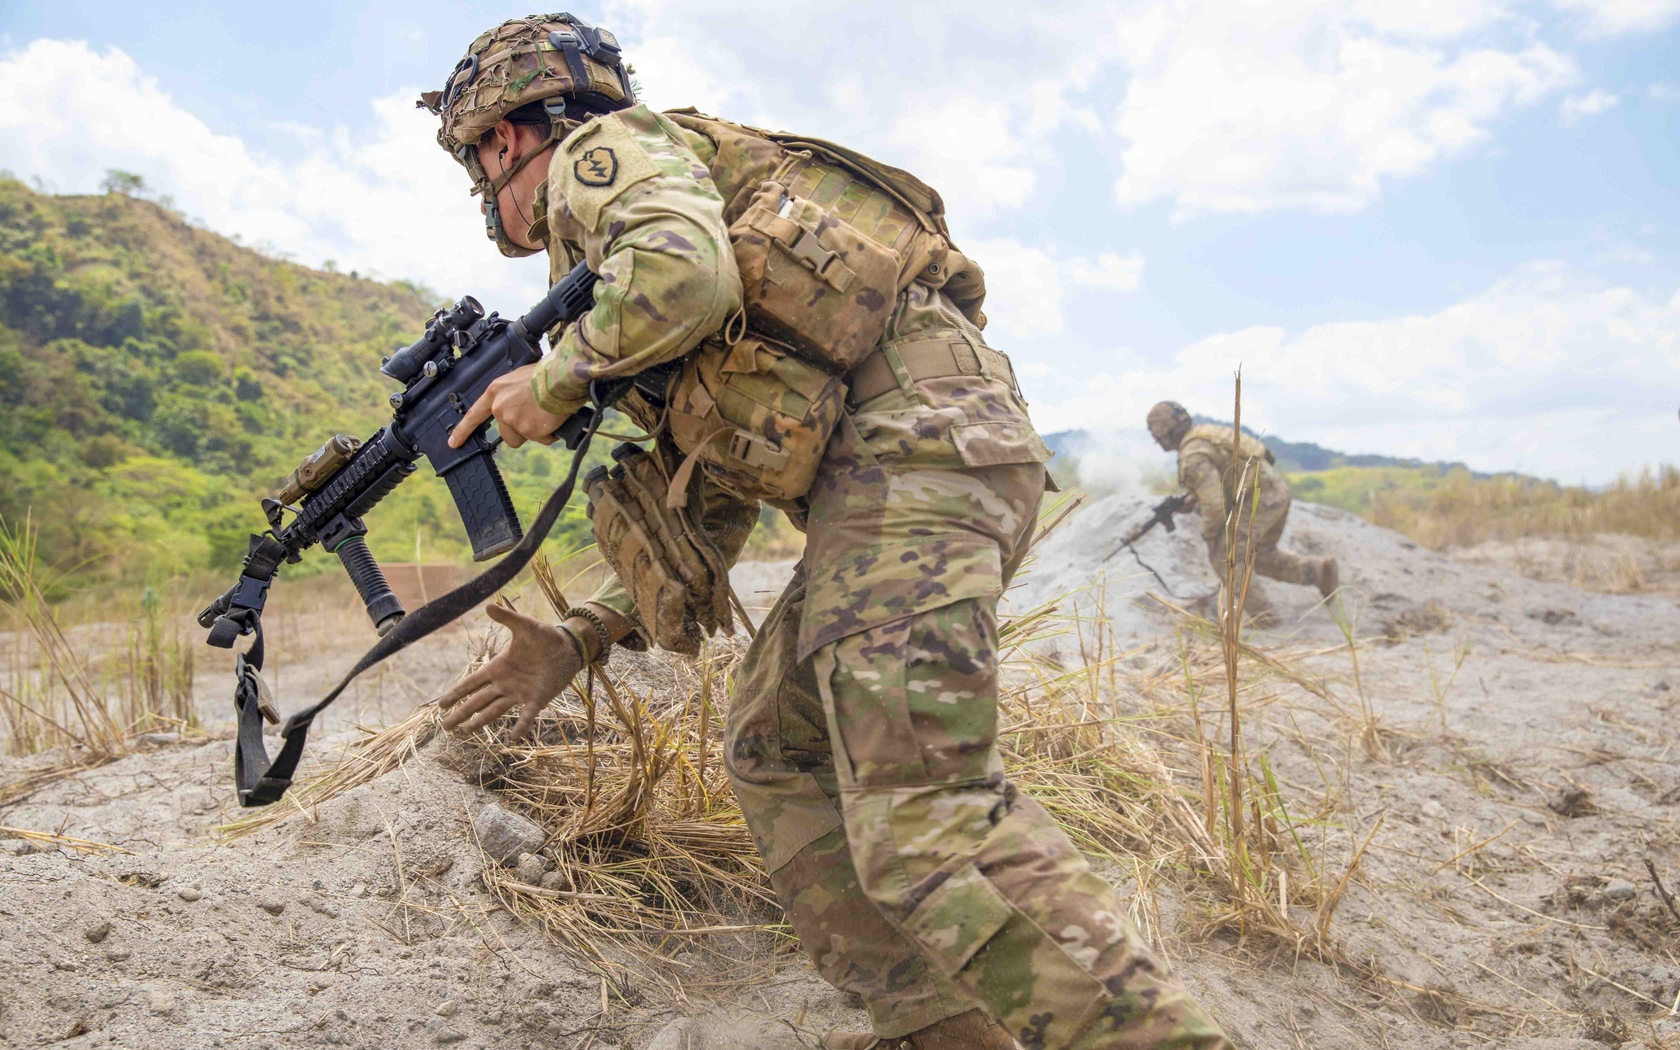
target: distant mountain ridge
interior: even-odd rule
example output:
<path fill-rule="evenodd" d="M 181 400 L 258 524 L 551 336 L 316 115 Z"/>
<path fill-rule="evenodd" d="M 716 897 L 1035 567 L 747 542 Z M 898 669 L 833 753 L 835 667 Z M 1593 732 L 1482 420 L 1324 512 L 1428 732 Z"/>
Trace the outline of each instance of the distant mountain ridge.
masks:
<path fill-rule="evenodd" d="M 1374 454 L 1354 454 L 1328 449 L 1311 442 L 1291 442 L 1273 435 L 1260 434 L 1245 426 L 1244 432 L 1262 441 L 1276 458 L 1278 467 L 1287 473 L 1311 472 L 1347 467 L 1430 469 L 1444 473 L 1455 470 L 1464 470 L 1476 477 L 1494 476 L 1471 471 L 1461 462 L 1430 461 Z M 1060 455 L 1065 451 L 1069 458 L 1077 458 L 1077 450 L 1082 442 L 1096 440 L 1092 432 L 1082 429 L 1073 429 L 1045 435 L 1046 444 Z M 1192 416 L 1196 423 L 1213 423 L 1228 427 L 1230 422 L 1203 416 Z"/>

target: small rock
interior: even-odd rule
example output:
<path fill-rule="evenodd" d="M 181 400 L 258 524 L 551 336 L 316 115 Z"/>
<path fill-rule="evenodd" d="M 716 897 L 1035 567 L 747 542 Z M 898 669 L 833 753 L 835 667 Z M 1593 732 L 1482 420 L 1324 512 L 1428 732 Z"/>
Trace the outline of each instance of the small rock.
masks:
<path fill-rule="evenodd" d="M 118 874 L 118 881 L 126 886 L 156 889 L 169 879 L 170 875 L 140 870 L 134 870 Z"/>
<path fill-rule="evenodd" d="M 101 921 L 89 927 L 84 931 L 84 935 L 89 942 L 97 944 L 105 940 L 112 930 L 112 924 L 108 921 Z"/>
<path fill-rule="evenodd" d="M 264 911 L 272 915 L 277 916 L 283 913 L 285 906 L 284 902 L 271 899 L 266 899 L 259 902 L 259 907 Z"/>
<path fill-rule="evenodd" d="M 358 882 L 352 886 L 349 892 L 351 897 L 358 898 L 365 898 L 368 893 L 368 888 L 365 883 Z"/>
<path fill-rule="evenodd" d="M 176 1008 L 176 1001 L 165 990 L 155 989 L 147 993 L 146 999 L 148 1011 L 154 1015 L 166 1016 L 174 1012 Z"/>
<path fill-rule="evenodd" d="M 1635 899 L 1638 894 L 1638 888 L 1629 880 L 1613 878 L 1602 890 L 1602 894 L 1607 900 L 1616 901 L 1623 901 Z"/>
<path fill-rule="evenodd" d="M 130 949 L 119 947 L 115 947 L 107 950 L 106 955 L 107 960 L 114 962 L 122 962 L 131 958 L 132 954 Z"/>
<path fill-rule="evenodd" d="M 514 864 L 522 853 L 535 853 L 547 839 L 547 833 L 537 824 L 496 804 L 492 803 L 483 807 L 473 819 L 473 832 L 481 848 L 500 865 Z"/>
<path fill-rule="evenodd" d="M 459 1005 L 458 1000 L 448 999 L 437 1006 L 434 1011 L 435 1015 L 446 1018 L 454 1016 L 459 1011 Z"/>
<path fill-rule="evenodd" d="M 524 882 L 531 885 L 539 885 L 545 872 L 541 859 L 537 854 L 525 853 L 519 857 L 516 866 L 516 871 L 520 879 Z"/>
<path fill-rule="evenodd" d="M 325 891 L 327 887 L 322 880 L 317 879 L 312 882 L 312 889 L 318 892 Z"/>
<path fill-rule="evenodd" d="M 1653 691 L 1658 692 L 1667 692 L 1671 690 L 1671 684 L 1666 680 L 1660 680 L 1652 686 Z"/>
<path fill-rule="evenodd" d="M 466 1037 L 464 1034 L 452 1029 L 442 1029 L 434 1037 L 434 1042 L 440 1045 L 447 1045 L 457 1043 L 464 1041 Z"/>
<path fill-rule="evenodd" d="M 1420 807 L 1420 812 L 1425 816 L 1431 819 L 1438 820 L 1444 819 L 1446 814 L 1443 806 L 1437 800 L 1429 799 L 1424 802 Z"/>
<path fill-rule="evenodd" d="M 680 1018 L 673 1021 L 659 1031 L 647 1045 L 647 1050 L 697 1050 L 701 1045 L 701 1036 L 695 1021 L 689 1018 Z"/>
<path fill-rule="evenodd" d="M 1563 790 L 1547 803 L 1549 809 L 1565 817 L 1576 818 L 1595 814 L 1599 811 L 1592 798 L 1591 793 L 1581 788 L 1572 786 Z"/>
<path fill-rule="evenodd" d="M 201 891 L 196 887 L 190 886 L 186 886 L 177 891 L 177 896 L 183 901 L 190 903 L 202 899 L 203 895 Z"/>
<path fill-rule="evenodd" d="M 560 890 L 568 889 L 568 881 L 565 875 L 558 871 L 551 871 L 542 875 L 539 884 L 543 889 Z"/>
<path fill-rule="evenodd" d="M 1530 609 L 1526 614 L 1528 618 L 1541 621 L 1550 627 L 1576 620 L 1578 615 L 1572 610 L 1561 608 Z"/>

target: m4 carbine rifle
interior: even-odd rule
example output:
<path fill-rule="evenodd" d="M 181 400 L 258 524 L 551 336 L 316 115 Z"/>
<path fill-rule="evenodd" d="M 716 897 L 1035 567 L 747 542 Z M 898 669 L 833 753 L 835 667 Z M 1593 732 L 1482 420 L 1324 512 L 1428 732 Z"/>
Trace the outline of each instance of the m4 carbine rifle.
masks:
<path fill-rule="evenodd" d="M 574 320 L 592 306 L 596 275 L 580 263 L 533 309 L 515 321 L 488 314 L 470 296 L 434 316 L 421 339 L 385 358 L 381 371 L 404 386 L 391 400 L 395 418 L 363 442 L 339 436 L 304 461 L 276 496 L 262 501 L 269 531 L 252 537 L 239 580 L 198 615 L 212 645 L 230 649 L 240 635 L 255 635 L 249 650 L 236 656 L 234 700 L 238 725 L 235 749 L 235 779 L 241 806 L 266 806 L 281 798 L 291 783 L 313 721 L 362 672 L 492 597 L 522 569 L 558 518 L 573 490 L 582 460 L 608 406 L 638 381 L 634 376 L 592 381 L 589 392 L 592 403 L 566 419 L 554 435 L 574 450 L 569 473 L 539 510 L 528 534 L 524 534 L 492 455 L 501 438 L 487 439 L 488 420 L 457 449 L 449 446 L 449 435 L 494 380 L 540 358 L 539 338 L 557 323 Z M 280 731 L 285 745 L 271 762 L 263 735 L 263 720 L 277 721 L 260 674 L 264 655 L 261 615 L 272 580 L 282 564 L 296 561 L 316 542 L 338 554 L 380 633 L 379 639 L 320 701 L 291 715 Z M 448 481 L 478 561 L 507 554 L 477 576 L 406 616 L 366 544 L 363 516 L 413 472 L 422 455 Z"/>
<path fill-rule="evenodd" d="M 406 615 L 367 545 L 363 517 L 415 470 L 422 456 L 448 484 L 478 562 L 514 548 L 522 536 L 521 525 L 493 456 L 501 438 L 487 438 L 488 421 L 457 448 L 449 447 L 449 434 L 495 378 L 540 359 L 539 339 L 555 324 L 572 320 L 591 307 L 596 276 L 581 262 L 523 317 L 512 320 L 489 314 L 470 295 L 434 315 L 421 338 L 384 359 L 381 372 L 404 386 L 390 397 L 395 418 L 363 442 L 340 434 L 304 460 L 278 493 L 261 501 L 269 531 L 253 536 L 238 581 L 197 616 L 210 645 L 230 649 L 238 636 L 254 631 L 272 581 L 281 564 L 300 562 L 302 553 L 317 543 L 337 554 L 364 602 L 369 617 L 383 635 Z M 592 422 L 595 410 L 586 406 L 564 422 L 556 435 L 574 450 Z"/>

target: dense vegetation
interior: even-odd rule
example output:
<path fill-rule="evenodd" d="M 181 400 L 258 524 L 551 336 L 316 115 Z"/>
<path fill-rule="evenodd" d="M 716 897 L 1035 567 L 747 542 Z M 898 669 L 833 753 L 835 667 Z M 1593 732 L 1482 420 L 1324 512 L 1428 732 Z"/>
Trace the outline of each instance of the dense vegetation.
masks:
<path fill-rule="evenodd" d="M 382 354 L 419 334 L 438 297 L 407 283 L 388 284 L 277 260 L 190 225 L 171 210 L 133 195 L 138 182 L 98 196 L 48 196 L 0 176 L 0 517 L 13 525 L 29 519 L 39 531 L 41 556 L 81 580 L 137 581 L 238 566 L 249 532 L 261 524 L 258 502 L 308 453 L 337 431 L 365 437 L 387 418 L 390 383 L 377 373 Z M 423 469 L 369 518 L 375 552 L 393 560 L 462 558 L 469 550 L 445 486 Z M 563 458 L 551 450 L 532 446 L 497 456 L 526 519 L 560 474 Z M 561 543 L 577 544 L 586 532 L 578 505 L 563 522 Z"/>

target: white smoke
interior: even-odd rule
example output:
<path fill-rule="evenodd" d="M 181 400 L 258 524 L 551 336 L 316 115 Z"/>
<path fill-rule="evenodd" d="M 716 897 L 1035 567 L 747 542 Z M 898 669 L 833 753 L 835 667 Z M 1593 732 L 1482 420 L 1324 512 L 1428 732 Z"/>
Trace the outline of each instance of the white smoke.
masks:
<path fill-rule="evenodd" d="M 1067 462 L 1061 464 L 1065 476 L 1070 466 L 1078 486 L 1097 498 L 1117 494 L 1145 496 L 1172 486 L 1175 477 L 1176 462 L 1172 454 L 1163 451 L 1143 427 L 1121 429 L 1080 431 L 1065 444 L 1060 454 Z"/>

